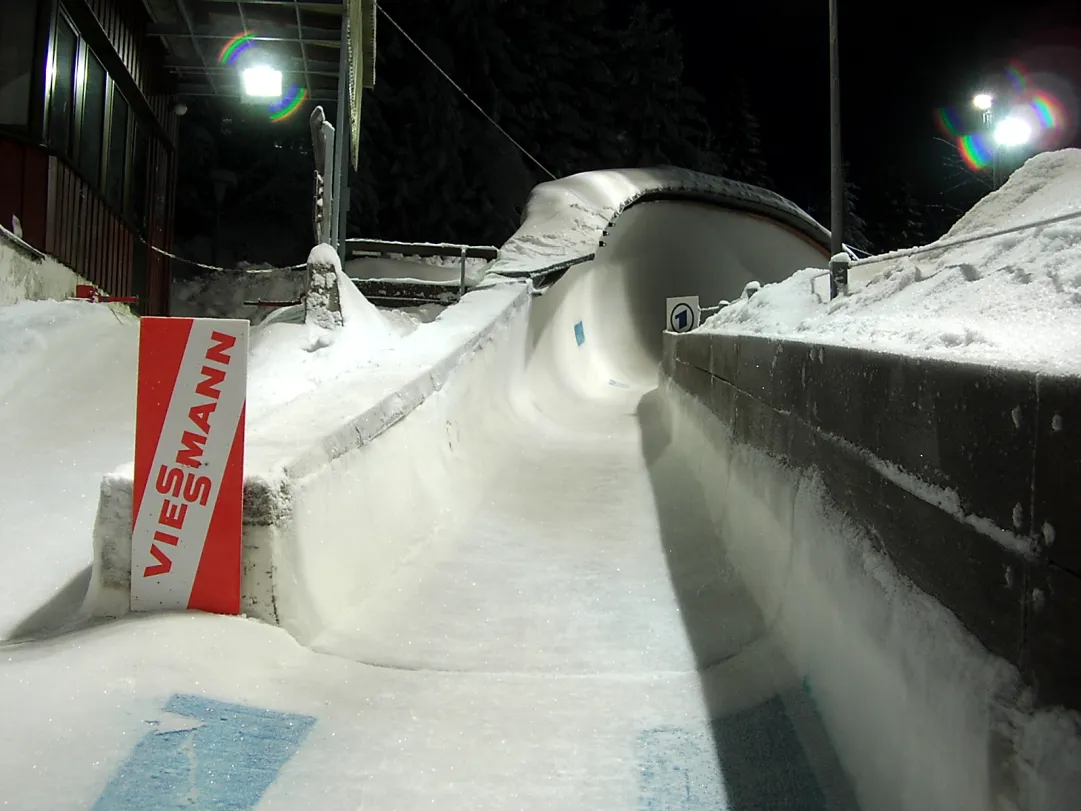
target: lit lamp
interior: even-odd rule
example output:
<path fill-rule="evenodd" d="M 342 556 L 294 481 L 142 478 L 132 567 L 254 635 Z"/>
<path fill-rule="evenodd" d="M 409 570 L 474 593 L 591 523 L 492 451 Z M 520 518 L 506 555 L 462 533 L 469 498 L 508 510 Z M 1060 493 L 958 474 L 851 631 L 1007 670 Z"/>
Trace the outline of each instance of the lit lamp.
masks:
<path fill-rule="evenodd" d="M 993 106 L 994 98 L 991 93 L 979 93 L 973 97 L 973 104 L 977 109 L 985 112 L 990 110 Z"/>
<path fill-rule="evenodd" d="M 276 99 L 282 96 L 282 72 L 265 65 L 256 65 L 242 70 L 241 75 L 244 92 L 246 96 L 261 99 Z"/>
<path fill-rule="evenodd" d="M 1018 116 L 1010 116 L 1000 121 L 994 129 L 993 136 L 996 144 L 1003 147 L 1017 147 L 1028 143 L 1032 136 L 1032 128 L 1028 122 Z"/>

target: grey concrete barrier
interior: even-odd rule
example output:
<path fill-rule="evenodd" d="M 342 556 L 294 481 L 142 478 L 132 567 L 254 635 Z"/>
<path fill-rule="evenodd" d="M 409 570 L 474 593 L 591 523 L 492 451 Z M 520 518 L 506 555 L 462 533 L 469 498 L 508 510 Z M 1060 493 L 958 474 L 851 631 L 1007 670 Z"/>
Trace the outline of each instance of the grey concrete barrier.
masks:
<path fill-rule="evenodd" d="M 1075 507 L 1077 482 L 1081 480 L 1081 378 L 748 335 L 668 334 L 664 337 L 663 372 L 731 429 L 735 438 L 793 466 L 817 469 L 840 509 L 865 528 L 902 574 L 949 609 L 986 648 L 1014 665 L 1034 692 L 1038 704 L 1081 709 L 1081 545 L 1081 517 Z"/>

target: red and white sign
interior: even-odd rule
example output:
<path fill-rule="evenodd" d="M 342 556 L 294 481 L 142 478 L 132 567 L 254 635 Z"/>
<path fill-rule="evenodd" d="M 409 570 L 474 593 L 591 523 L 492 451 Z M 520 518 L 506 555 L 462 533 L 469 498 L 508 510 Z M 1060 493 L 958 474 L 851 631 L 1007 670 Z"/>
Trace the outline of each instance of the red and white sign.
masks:
<path fill-rule="evenodd" d="M 235 320 L 148 317 L 141 320 L 138 375 L 131 583 L 131 610 L 191 609 L 228 614 L 239 614 L 243 493 L 243 461 L 249 321 Z"/>

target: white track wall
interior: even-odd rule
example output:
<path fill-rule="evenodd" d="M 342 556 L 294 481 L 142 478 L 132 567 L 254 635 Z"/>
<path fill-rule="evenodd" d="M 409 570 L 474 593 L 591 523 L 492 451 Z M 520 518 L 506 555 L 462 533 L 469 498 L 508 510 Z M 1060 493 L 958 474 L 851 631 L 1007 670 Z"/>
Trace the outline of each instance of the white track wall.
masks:
<path fill-rule="evenodd" d="M 500 452 L 499 439 L 507 414 L 507 396 L 521 369 L 528 309 L 519 306 L 504 323 L 468 352 L 446 384 L 390 429 L 372 441 L 350 451 L 291 484 L 291 512 L 287 520 L 270 528 L 248 528 L 254 539 L 265 533 L 273 539 L 257 544 L 273 552 L 273 603 L 277 622 L 301 641 L 309 641 L 346 609 L 361 603 L 370 592 L 403 565 L 421 555 L 472 513 L 494 466 L 488 461 Z"/>

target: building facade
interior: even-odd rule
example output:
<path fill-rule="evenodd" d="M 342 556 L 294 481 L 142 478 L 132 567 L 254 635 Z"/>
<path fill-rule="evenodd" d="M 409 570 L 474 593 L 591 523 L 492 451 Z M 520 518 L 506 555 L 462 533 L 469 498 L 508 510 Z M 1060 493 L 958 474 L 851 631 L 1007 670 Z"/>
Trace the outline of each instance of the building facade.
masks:
<path fill-rule="evenodd" d="M 0 7 L 0 224 L 13 230 L 16 217 L 24 241 L 52 256 L 112 295 L 138 297 L 137 311 L 147 316 L 168 313 L 170 263 L 159 251 L 172 245 L 177 124 L 161 40 L 147 36 L 148 14 L 142 0 L 15 0 Z"/>

